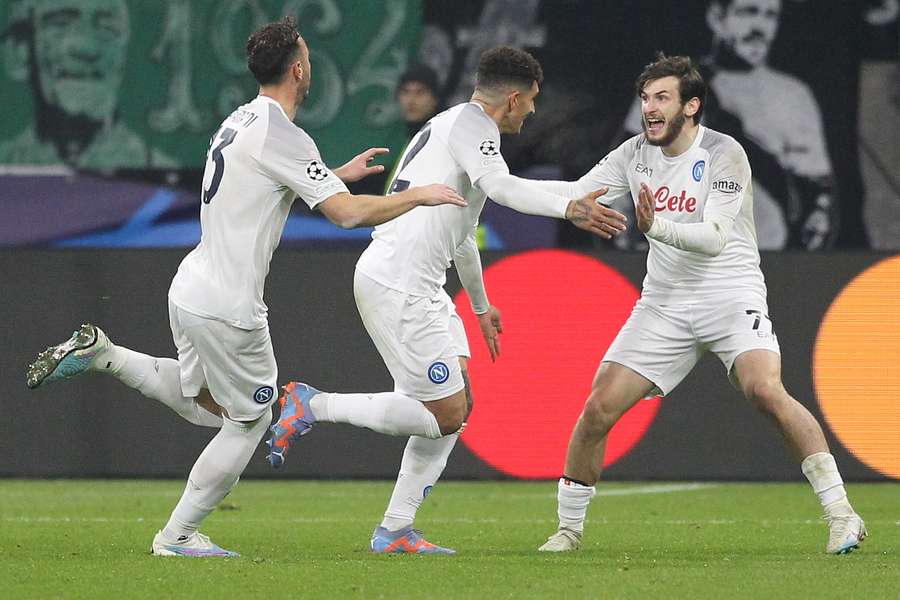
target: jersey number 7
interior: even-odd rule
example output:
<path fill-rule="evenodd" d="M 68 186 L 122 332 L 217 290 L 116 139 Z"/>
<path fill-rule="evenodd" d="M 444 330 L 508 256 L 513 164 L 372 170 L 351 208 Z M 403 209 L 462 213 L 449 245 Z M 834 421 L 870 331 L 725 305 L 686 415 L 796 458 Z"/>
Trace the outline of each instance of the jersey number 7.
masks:
<path fill-rule="evenodd" d="M 410 181 L 401 179 L 399 177 L 403 170 L 424 147 L 430 138 L 430 124 L 427 124 L 419 133 L 416 141 L 412 148 L 407 153 L 401 166 L 397 171 L 397 176 L 389 187 L 388 193 L 391 194 L 404 191 L 410 187 Z"/>

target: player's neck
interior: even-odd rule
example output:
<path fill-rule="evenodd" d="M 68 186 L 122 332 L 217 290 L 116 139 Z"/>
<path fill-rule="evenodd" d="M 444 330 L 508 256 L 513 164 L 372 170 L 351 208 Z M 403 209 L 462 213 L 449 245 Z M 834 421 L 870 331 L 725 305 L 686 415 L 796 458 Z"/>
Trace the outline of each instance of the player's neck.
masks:
<path fill-rule="evenodd" d="M 288 89 L 284 86 L 262 86 L 259 90 L 259 95 L 273 99 L 281 106 L 288 118 L 292 121 L 295 119 L 299 103 L 297 101 L 297 94 L 295 89 Z"/>
<path fill-rule="evenodd" d="M 662 147 L 662 153 L 669 157 L 675 157 L 679 156 L 688 150 L 695 140 L 699 132 L 699 124 L 686 123 L 679 134 L 673 142 L 666 146 Z"/>
<path fill-rule="evenodd" d="M 503 107 L 494 102 L 489 98 L 483 96 L 476 90 L 469 101 L 481 107 L 487 115 L 499 125 L 503 118 Z"/>

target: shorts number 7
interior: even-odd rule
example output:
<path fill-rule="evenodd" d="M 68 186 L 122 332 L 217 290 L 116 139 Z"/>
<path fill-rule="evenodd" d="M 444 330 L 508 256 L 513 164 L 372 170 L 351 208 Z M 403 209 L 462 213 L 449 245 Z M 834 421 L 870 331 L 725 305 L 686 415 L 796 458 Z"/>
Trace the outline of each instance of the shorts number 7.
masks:
<path fill-rule="evenodd" d="M 754 330 L 758 330 L 761 320 L 762 315 L 761 311 L 755 310 L 749 310 L 749 309 L 745 311 L 747 315 L 755 315 L 755 318 L 752 329 Z"/>

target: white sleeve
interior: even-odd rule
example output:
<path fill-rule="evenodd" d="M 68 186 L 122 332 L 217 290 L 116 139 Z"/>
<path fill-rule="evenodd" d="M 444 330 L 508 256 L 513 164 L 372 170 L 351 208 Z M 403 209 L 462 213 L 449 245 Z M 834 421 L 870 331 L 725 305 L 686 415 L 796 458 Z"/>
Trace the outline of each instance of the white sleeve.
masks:
<path fill-rule="evenodd" d="M 627 176 L 627 169 L 634 155 L 640 136 L 635 136 L 626 141 L 603 158 L 589 171 L 575 182 L 555 181 L 533 181 L 539 188 L 548 192 L 574 199 L 582 197 L 591 192 L 605 187 L 609 189 L 607 194 L 598 199 L 603 205 L 609 205 L 612 200 L 631 191 Z"/>
<path fill-rule="evenodd" d="M 500 135 L 496 123 L 487 116 L 481 108 L 473 104 L 465 106 L 456 118 L 449 132 L 447 141 L 449 152 L 466 173 L 473 185 L 487 173 L 498 172 L 508 173 L 509 169 L 500 152 Z"/>
<path fill-rule="evenodd" d="M 679 223 L 657 216 L 645 236 L 682 250 L 694 252 L 712 257 L 720 254 L 729 238 L 736 217 L 740 210 L 751 179 L 751 170 L 745 153 L 739 145 L 735 144 L 722 154 L 711 156 L 710 161 L 713 165 L 710 190 L 705 205 L 703 219 L 701 223 Z"/>
<path fill-rule="evenodd" d="M 276 182 L 289 188 L 299 195 L 310 208 L 314 208 L 320 203 L 337 193 L 348 192 L 346 185 L 325 165 L 313 140 L 279 113 L 270 117 L 270 123 L 260 156 L 260 167 Z"/>
<path fill-rule="evenodd" d="M 544 190 L 534 181 L 513 176 L 508 173 L 492 172 L 485 175 L 479 180 L 477 187 L 495 202 L 522 213 L 564 219 L 571 199 Z"/>
<path fill-rule="evenodd" d="M 458 276 L 470 299 L 473 312 L 477 315 L 487 312 L 490 305 L 486 293 L 481 262 L 474 231 L 473 230 L 456 250 L 454 260 Z"/>

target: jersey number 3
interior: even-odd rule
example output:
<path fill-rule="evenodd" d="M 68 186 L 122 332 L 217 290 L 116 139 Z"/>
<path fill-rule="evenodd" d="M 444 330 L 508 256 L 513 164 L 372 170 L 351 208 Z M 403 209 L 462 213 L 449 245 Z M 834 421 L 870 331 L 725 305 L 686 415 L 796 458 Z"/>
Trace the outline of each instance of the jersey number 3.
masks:
<path fill-rule="evenodd" d="M 237 131 L 233 129 L 227 128 L 221 130 L 219 134 L 213 138 L 213 142 L 217 136 L 220 142 L 211 150 L 210 158 L 213 163 L 213 173 L 208 187 L 202 189 L 202 203 L 209 204 L 217 192 L 223 176 L 225 167 L 225 160 L 222 153 L 224 149 L 234 141 Z"/>

